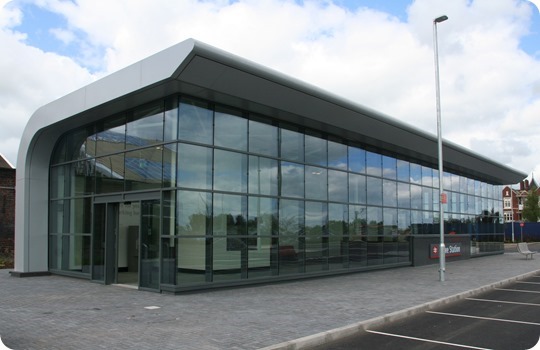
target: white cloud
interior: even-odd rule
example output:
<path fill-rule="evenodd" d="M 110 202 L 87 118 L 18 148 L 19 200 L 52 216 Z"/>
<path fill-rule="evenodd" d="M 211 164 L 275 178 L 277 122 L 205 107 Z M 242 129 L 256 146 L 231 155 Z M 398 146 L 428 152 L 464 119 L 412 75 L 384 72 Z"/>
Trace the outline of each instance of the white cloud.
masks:
<path fill-rule="evenodd" d="M 443 126 L 444 137 L 525 172 L 540 170 L 540 161 L 534 156 L 540 153 L 540 143 L 533 141 L 540 132 L 540 125 L 534 122 L 540 114 L 540 61 L 520 49 L 520 39 L 530 31 L 539 32 L 540 28 L 531 28 L 531 19 L 535 8 L 526 0 L 416 0 L 408 8 L 409 19 L 405 22 L 389 14 L 364 8 L 352 11 L 340 7 L 327 0 L 305 0 L 300 4 L 292 0 L 210 0 L 206 1 L 186 0 L 177 1 L 81 0 L 75 1 L 39 0 L 39 4 L 68 18 L 68 27 L 57 29 L 64 39 L 80 42 L 82 62 L 104 74 L 114 71 L 187 38 L 192 37 L 275 69 L 434 133 L 435 129 L 435 112 L 432 19 L 442 14 L 448 15 L 449 20 L 439 25 L 440 64 Z M 15 8 L 7 14 L 1 13 L 2 36 L 0 46 L 7 42 L 23 60 L 26 68 L 13 69 L 14 63 L 0 58 L 0 74 L 9 76 L 10 85 L 0 84 L 9 91 L 9 96 L 1 94 L 12 103 L 8 111 L 5 103 L 0 104 L 2 115 L 17 113 L 22 125 L 37 106 L 92 79 L 90 74 L 71 59 L 45 53 L 25 45 L 23 35 L 10 30 L 21 17 Z M 22 86 L 12 85 L 22 79 L 33 82 Z M 14 135 L 21 131 L 19 126 L 10 132 Z M 2 127 L 7 120 L 0 119 Z"/>

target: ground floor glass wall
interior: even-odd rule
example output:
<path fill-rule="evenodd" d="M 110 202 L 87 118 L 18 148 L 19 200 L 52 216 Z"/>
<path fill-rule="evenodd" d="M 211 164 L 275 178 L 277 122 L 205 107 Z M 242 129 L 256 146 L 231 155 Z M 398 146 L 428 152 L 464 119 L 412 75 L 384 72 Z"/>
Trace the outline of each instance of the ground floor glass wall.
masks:
<path fill-rule="evenodd" d="M 271 118 L 183 96 L 173 96 L 68 132 L 59 140 L 51 162 L 50 180 L 49 265 L 51 271 L 89 276 L 99 270 L 99 257 L 110 244 L 100 232 L 115 229 L 101 227 L 104 223 L 99 216 L 108 215 L 96 204 L 104 199 L 152 193 L 157 197 L 151 223 L 145 222 L 149 216 L 142 201 L 132 226 L 137 226 L 138 265 L 159 272 L 160 280 L 153 278 L 150 288 L 178 288 L 360 270 L 411 263 L 410 240 L 414 235 L 439 234 L 439 176 L 436 167 L 316 131 L 277 121 Z M 501 188 L 463 175 L 444 172 L 443 186 L 448 198 L 445 208 L 445 233 L 450 234 L 468 234 L 485 252 L 497 248 L 502 239 L 501 208 Z M 140 271 L 139 281 L 141 286 L 144 279 Z M 143 251 L 150 244 L 153 250 Z"/>

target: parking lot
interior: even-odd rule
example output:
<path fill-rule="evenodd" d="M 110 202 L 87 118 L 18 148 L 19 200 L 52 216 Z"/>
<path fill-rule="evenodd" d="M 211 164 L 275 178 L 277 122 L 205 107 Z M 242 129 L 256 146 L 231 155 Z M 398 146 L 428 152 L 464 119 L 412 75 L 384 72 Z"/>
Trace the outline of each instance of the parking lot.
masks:
<path fill-rule="evenodd" d="M 470 297 L 443 307 L 425 311 L 417 315 L 381 326 L 367 329 L 354 336 L 347 337 L 335 342 L 312 348 L 313 350 L 326 349 L 497 349 L 530 349 L 539 341 L 540 333 L 540 274 L 481 294 L 474 297 Z"/>

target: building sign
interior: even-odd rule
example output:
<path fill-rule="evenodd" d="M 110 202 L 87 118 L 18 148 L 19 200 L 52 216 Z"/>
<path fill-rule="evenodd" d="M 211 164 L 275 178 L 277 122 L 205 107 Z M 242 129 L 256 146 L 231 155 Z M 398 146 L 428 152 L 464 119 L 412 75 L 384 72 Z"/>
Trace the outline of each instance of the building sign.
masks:
<path fill-rule="evenodd" d="M 445 256 L 448 257 L 462 256 L 462 250 L 461 243 L 450 243 L 445 246 L 446 253 Z M 430 259 L 434 259 L 439 258 L 439 248 L 440 250 L 439 244 L 430 244 Z"/>

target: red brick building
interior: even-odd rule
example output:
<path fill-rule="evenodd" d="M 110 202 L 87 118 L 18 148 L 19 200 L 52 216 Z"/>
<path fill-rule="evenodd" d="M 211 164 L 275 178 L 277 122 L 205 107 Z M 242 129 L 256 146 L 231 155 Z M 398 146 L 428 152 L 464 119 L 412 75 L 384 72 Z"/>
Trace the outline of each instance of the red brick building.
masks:
<path fill-rule="evenodd" d="M 16 170 L 2 154 L 0 154 L 0 256 L 13 256 L 14 246 L 15 209 L 15 176 Z"/>
<path fill-rule="evenodd" d="M 503 206 L 504 218 L 506 222 L 518 221 L 522 221 L 522 211 L 528 194 L 530 190 L 534 188 L 540 196 L 540 189 L 533 177 L 530 182 L 526 180 L 521 181 L 519 185 L 519 189 L 515 189 L 509 186 L 503 187 Z"/>

